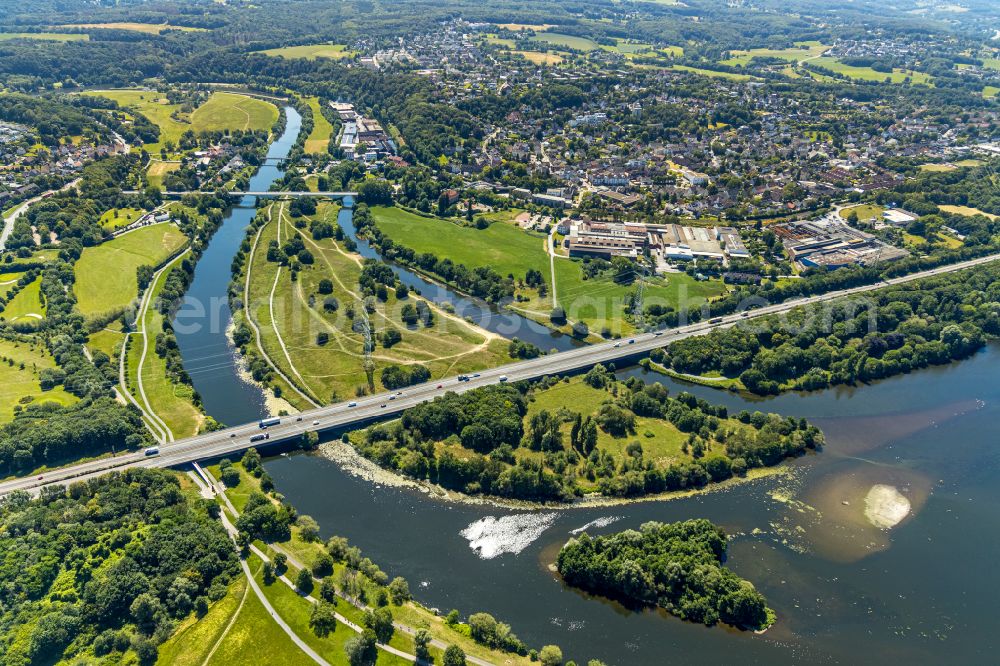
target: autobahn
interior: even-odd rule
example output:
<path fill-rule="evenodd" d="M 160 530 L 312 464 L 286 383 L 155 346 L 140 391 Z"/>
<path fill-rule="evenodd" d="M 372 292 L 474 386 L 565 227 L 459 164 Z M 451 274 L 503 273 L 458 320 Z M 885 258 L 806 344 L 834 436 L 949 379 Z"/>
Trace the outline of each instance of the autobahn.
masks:
<path fill-rule="evenodd" d="M 513 382 L 578 371 L 600 363 L 608 363 L 646 354 L 654 349 L 687 338 L 703 335 L 716 328 L 725 328 L 763 316 L 787 312 L 797 307 L 830 301 L 973 267 L 1000 260 L 1000 253 L 871 284 L 785 302 L 662 331 L 637 334 L 631 338 L 600 343 L 512 363 L 484 371 L 466 381 L 451 377 L 410 387 L 399 393 L 386 392 L 356 399 L 355 404 L 343 402 L 310 410 L 281 419 L 280 423 L 262 431 L 257 421 L 160 445 L 158 455 L 148 457 L 141 451 L 92 460 L 45 472 L 42 476 L 21 477 L 0 483 L 0 496 L 19 490 L 37 491 L 46 486 L 66 483 L 129 467 L 175 467 L 196 461 L 221 457 L 241 452 L 250 447 L 293 441 L 307 431 L 321 432 L 345 428 L 393 415 L 449 391 L 462 392 L 506 381 Z M 251 436 L 265 432 L 270 438 L 262 442 L 250 442 Z"/>

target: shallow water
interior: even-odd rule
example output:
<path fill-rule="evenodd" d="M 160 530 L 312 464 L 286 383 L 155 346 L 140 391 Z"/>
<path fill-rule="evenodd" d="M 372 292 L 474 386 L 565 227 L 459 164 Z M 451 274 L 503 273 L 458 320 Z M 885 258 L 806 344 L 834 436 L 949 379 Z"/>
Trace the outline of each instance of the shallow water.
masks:
<path fill-rule="evenodd" d="M 505 621 L 530 645 L 560 644 L 568 660 L 599 658 L 610 664 L 660 664 L 677 659 L 690 663 L 861 663 L 906 661 L 910 663 L 990 663 L 999 644 L 992 609 L 1000 581 L 992 555 L 1000 543 L 997 420 L 1000 415 L 1000 349 L 993 347 L 964 362 L 860 387 L 750 401 L 740 396 L 687 385 L 635 368 L 624 371 L 740 409 L 758 409 L 809 418 L 825 430 L 828 442 L 823 452 L 789 462 L 790 475 L 771 477 L 684 499 L 544 512 L 541 520 L 514 519 L 513 529 L 484 530 L 522 512 L 481 505 L 448 504 L 413 489 L 383 487 L 351 476 L 318 454 L 302 454 L 268 460 L 266 465 L 278 488 L 300 511 L 317 518 L 325 535 L 345 535 L 390 574 L 406 576 L 419 601 L 446 612 L 454 606 L 464 614 L 485 610 Z M 580 528 L 599 534 L 637 527 L 647 520 L 678 520 L 706 516 L 732 533 L 728 565 L 759 587 L 779 616 L 777 625 L 760 637 L 722 627 L 707 628 L 680 621 L 658 611 L 634 612 L 563 586 L 550 567 L 560 546 Z M 894 486 L 912 503 L 909 514 L 891 530 L 878 529 L 864 518 L 864 497 L 876 483 Z"/>

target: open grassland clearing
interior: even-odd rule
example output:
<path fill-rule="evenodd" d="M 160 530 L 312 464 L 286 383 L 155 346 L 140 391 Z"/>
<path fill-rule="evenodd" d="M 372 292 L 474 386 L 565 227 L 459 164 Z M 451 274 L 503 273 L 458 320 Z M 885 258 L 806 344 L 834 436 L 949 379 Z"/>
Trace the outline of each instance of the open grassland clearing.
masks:
<path fill-rule="evenodd" d="M 143 115 L 160 128 L 159 141 L 142 146 L 149 152 L 158 154 L 168 143 L 176 146 L 184 132 L 191 130 L 195 132 L 218 130 L 268 130 L 278 118 L 277 108 L 268 102 L 238 94 L 223 92 L 214 92 L 206 102 L 191 113 L 185 112 L 181 104 L 171 104 L 160 92 L 134 89 L 94 91 L 85 94 L 104 97 L 115 100 L 122 107 Z M 164 170 L 155 173 L 162 178 L 172 167 L 158 167 Z"/>
<path fill-rule="evenodd" d="M 272 205 L 272 219 L 261 229 L 252 260 L 246 311 L 260 328 L 264 351 L 282 373 L 320 403 L 354 396 L 358 388 L 367 386 L 364 359 L 363 319 L 366 314 L 377 345 L 372 353 L 376 380 L 385 366 L 421 363 L 436 377 L 482 369 L 505 361 L 507 342 L 438 309 L 429 327 L 422 322 L 409 326 L 402 321 L 403 307 L 418 303 L 415 293 L 399 299 L 390 287 L 383 302 L 371 296 L 367 300 L 370 312 L 366 312 L 365 299 L 358 282 L 362 269 L 361 256 L 348 251 L 333 238 L 314 240 L 308 228 L 298 229 L 287 211 L 287 202 Z M 295 238 L 313 257 L 313 264 L 302 264 L 293 281 L 290 268 L 267 260 L 269 243 L 276 240 L 281 247 Z M 321 203 L 314 218 L 335 224 L 338 207 L 330 203 Z M 402 340 L 386 348 L 381 337 L 388 328 L 400 332 Z M 299 406 L 301 399 L 289 391 L 282 396 Z"/>
<path fill-rule="evenodd" d="M 562 56 L 555 53 L 546 53 L 535 51 L 512 51 L 513 54 L 521 56 L 533 64 L 547 66 L 558 65 L 562 63 L 564 59 Z"/>
<path fill-rule="evenodd" d="M 211 95 L 208 100 L 194 111 L 191 118 L 195 131 L 223 131 L 236 129 L 247 130 L 269 130 L 277 120 L 279 115 L 278 109 L 273 104 L 259 99 L 227 92 L 216 92 Z"/>
<path fill-rule="evenodd" d="M 547 296 L 540 296 L 538 289 L 518 286 L 517 293 L 528 300 L 521 304 L 525 308 L 544 311 L 547 315 L 552 306 L 549 262 L 545 248 L 546 239 L 543 235 L 525 231 L 507 221 L 512 217 L 508 214 L 492 214 L 485 216 L 494 222 L 483 230 L 440 218 L 422 216 L 397 207 L 373 207 L 372 212 L 377 226 L 389 238 L 419 254 L 430 253 L 441 259 L 449 259 L 456 264 L 464 264 L 467 268 L 489 267 L 504 277 L 512 275 L 516 281 L 523 281 L 528 270 L 540 271 L 547 288 Z"/>
<path fill-rule="evenodd" d="M 885 209 L 881 206 L 873 204 L 862 204 L 841 209 L 839 213 L 842 218 L 846 220 L 852 213 L 856 213 L 858 221 L 877 220 L 881 220 Z"/>
<path fill-rule="evenodd" d="M 504 29 L 517 32 L 518 31 L 528 31 L 543 32 L 557 26 L 550 24 L 534 24 L 512 23 L 507 23 L 503 24 L 498 24 L 498 27 Z"/>
<path fill-rule="evenodd" d="M 982 93 L 984 98 L 993 98 L 1000 94 L 1000 87 L 994 86 L 984 86 Z"/>
<path fill-rule="evenodd" d="M 304 149 L 306 153 L 326 153 L 330 142 L 333 131 L 333 126 L 322 113 L 319 100 L 315 97 L 308 98 L 308 103 L 312 111 L 313 119 L 313 128 L 309 136 L 305 142 Z"/>
<path fill-rule="evenodd" d="M 17 283 L 24 273 L 25 272 L 11 272 L 9 273 L 0 273 L 0 296 L 5 298 L 12 290 L 16 288 Z"/>
<path fill-rule="evenodd" d="M 941 211 L 957 215 L 967 216 L 982 215 L 994 220 L 1000 217 L 994 214 L 987 213 L 977 208 L 967 206 L 953 205 L 940 205 L 939 207 Z"/>
<path fill-rule="evenodd" d="M 206 31 L 206 29 L 194 27 L 172 25 L 168 23 L 158 24 L 135 22 L 110 22 L 106 23 L 88 23 L 68 24 L 54 27 L 67 28 L 91 29 L 124 30 L 154 35 L 158 35 L 169 30 L 186 31 L 184 32 Z"/>
<path fill-rule="evenodd" d="M 754 57 L 783 59 L 792 62 L 799 62 L 818 57 L 831 47 L 816 41 L 798 42 L 795 47 L 780 49 L 759 48 L 747 50 L 734 50 L 729 52 L 730 58 L 720 61 L 721 64 L 736 66 L 747 66 Z"/>
<path fill-rule="evenodd" d="M 41 291 L 41 278 L 39 277 L 21 289 L 6 305 L 0 315 L 0 319 L 4 319 L 9 322 L 13 322 L 23 319 L 34 319 L 39 320 L 44 318 L 46 314 L 46 306 Z"/>
<path fill-rule="evenodd" d="M 162 187 L 163 178 L 169 173 L 179 169 L 182 164 L 178 161 L 167 161 L 155 159 L 151 159 L 146 171 L 146 178 L 149 185 L 157 187 Z"/>
<path fill-rule="evenodd" d="M 40 387 L 40 374 L 42 370 L 56 368 L 55 361 L 40 342 L 32 340 L 13 340 L 1 339 L 0 344 L 0 423 L 7 423 L 13 419 L 15 407 L 33 403 L 54 402 L 64 405 L 72 404 L 78 399 L 60 386 L 45 390 Z"/>
<path fill-rule="evenodd" d="M 146 211 L 134 208 L 117 208 L 106 211 L 100 218 L 100 224 L 102 228 L 108 231 L 113 231 L 119 228 L 128 226 L 141 217 Z"/>
<path fill-rule="evenodd" d="M 170 269 L 166 269 L 153 282 L 145 311 L 139 313 L 138 330 L 130 336 L 130 343 L 126 362 L 128 389 L 138 403 L 156 415 L 168 429 L 175 439 L 196 435 L 206 418 L 193 403 L 194 391 L 191 386 L 173 380 L 168 373 L 166 360 L 156 353 L 156 336 L 163 332 L 163 316 L 155 305 L 163 287 Z M 184 255 L 180 255 L 168 264 L 172 267 L 178 264 Z M 140 371 L 142 379 L 142 391 L 138 381 Z M 143 354 L 144 338 L 145 333 L 145 354 Z"/>
<path fill-rule="evenodd" d="M 346 49 L 346 45 L 338 44 L 313 44 L 307 45 L 289 46 L 264 50 L 257 52 L 270 56 L 281 57 L 289 59 L 301 59 L 314 60 L 318 58 L 340 59 L 353 57 L 357 53 Z"/>
<path fill-rule="evenodd" d="M 138 286 L 136 271 L 139 266 L 159 266 L 187 243 L 187 239 L 177 227 L 169 223 L 161 223 L 139 228 L 95 247 L 86 248 L 74 267 L 75 277 L 74 290 L 79 311 L 87 316 L 98 315 L 125 308 L 137 298 Z"/>
<path fill-rule="evenodd" d="M 755 77 L 745 74 L 730 72 L 718 71 L 692 67 L 678 64 L 675 64 L 665 68 L 670 70 L 687 72 L 715 78 L 722 78 L 735 81 L 744 81 L 754 79 Z"/>
<path fill-rule="evenodd" d="M 569 323 L 581 321 L 586 323 L 592 335 L 600 333 L 606 328 L 613 335 L 626 335 L 635 331 L 634 325 L 625 318 L 625 307 L 630 295 L 637 289 L 636 284 L 619 284 L 609 275 L 586 279 L 580 262 L 576 260 L 556 259 L 555 266 L 559 305 L 564 309 Z M 719 280 L 700 281 L 684 273 L 670 273 L 663 276 L 646 278 L 644 289 L 644 302 L 646 306 L 656 304 L 677 310 L 683 307 L 694 309 L 706 301 L 723 294 L 727 291 L 726 285 Z"/>
<path fill-rule="evenodd" d="M 869 67 L 854 66 L 846 64 L 834 57 L 819 57 L 809 61 L 816 65 L 853 79 L 865 81 L 888 81 L 892 83 L 904 83 L 908 80 L 914 84 L 931 84 L 931 77 L 925 73 L 908 70 L 904 70 L 897 68 L 891 73 L 877 71 Z"/>
<path fill-rule="evenodd" d="M 588 52 L 601 48 L 596 42 L 588 38 L 551 32 L 542 32 L 530 37 L 532 41 L 542 42 L 557 47 L 569 48 L 575 50 Z"/>
<path fill-rule="evenodd" d="M 26 39 L 52 41 L 88 41 L 90 36 L 85 33 L 68 33 L 46 32 L 16 32 L 6 33 L 0 33 L 0 41 L 5 41 L 15 39 Z"/>
<path fill-rule="evenodd" d="M 217 643 L 225 637 L 229 629 L 234 626 L 248 598 L 255 595 L 249 589 L 245 576 L 239 576 L 229 586 L 226 596 L 210 605 L 208 612 L 201 618 L 192 615 L 183 622 L 169 639 L 160 646 L 157 664 L 161 666 L 202 666 Z"/>

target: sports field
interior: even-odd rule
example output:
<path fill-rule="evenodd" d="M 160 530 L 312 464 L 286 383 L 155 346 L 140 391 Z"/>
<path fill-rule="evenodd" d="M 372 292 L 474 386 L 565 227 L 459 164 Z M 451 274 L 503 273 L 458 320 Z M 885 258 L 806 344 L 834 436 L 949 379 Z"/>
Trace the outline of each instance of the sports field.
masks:
<path fill-rule="evenodd" d="M 305 142 L 304 149 L 306 153 L 326 153 L 333 131 L 333 127 L 327 118 L 322 114 L 319 100 L 315 97 L 310 97 L 308 101 L 313 117 L 313 129 L 309 136 Z"/>
<path fill-rule="evenodd" d="M 176 226 L 168 223 L 161 223 L 140 228 L 97 246 L 86 248 L 73 268 L 76 278 L 74 289 L 79 311 L 88 317 L 125 308 L 137 298 L 138 288 L 136 270 L 141 265 L 157 266 L 187 243 L 187 239 Z"/>
<path fill-rule="evenodd" d="M 337 44 L 312 44 L 274 48 L 257 52 L 266 55 L 294 59 L 301 59 L 314 60 L 318 58 L 340 59 L 353 57 L 355 52 L 347 50 L 345 45 Z"/>

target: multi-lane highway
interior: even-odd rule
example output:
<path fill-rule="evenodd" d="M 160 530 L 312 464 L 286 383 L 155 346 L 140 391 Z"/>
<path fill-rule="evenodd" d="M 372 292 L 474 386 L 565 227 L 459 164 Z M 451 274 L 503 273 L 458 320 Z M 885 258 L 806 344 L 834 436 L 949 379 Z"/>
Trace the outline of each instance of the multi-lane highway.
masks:
<path fill-rule="evenodd" d="M 135 466 L 158 467 L 173 467 L 199 460 L 237 454 L 248 447 L 294 439 L 311 430 L 320 431 L 342 428 L 397 413 L 448 391 L 462 392 L 504 381 L 511 382 L 576 371 L 601 363 L 608 363 L 643 354 L 675 341 L 704 334 L 715 328 L 727 327 L 762 316 L 786 312 L 796 307 L 864 293 L 892 284 L 900 284 L 1000 260 L 1000 253 L 960 263 L 941 267 L 882 282 L 786 302 L 659 332 L 638 334 L 631 338 L 601 343 L 513 363 L 482 372 L 466 381 L 451 377 L 407 388 L 400 393 L 383 393 L 357 399 L 356 404 L 344 402 L 307 411 L 295 416 L 281 418 L 280 424 L 267 428 L 267 442 L 251 442 L 249 438 L 263 432 L 255 422 L 160 445 L 158 455 L 147 456 L 141 451 L 86 462 L 47 472 L 43 475 L 15 479 L 0 483 L 0 496 L 16 490 L 36 491 L 50 484 L 62 484 L 117 469 Z"/>

